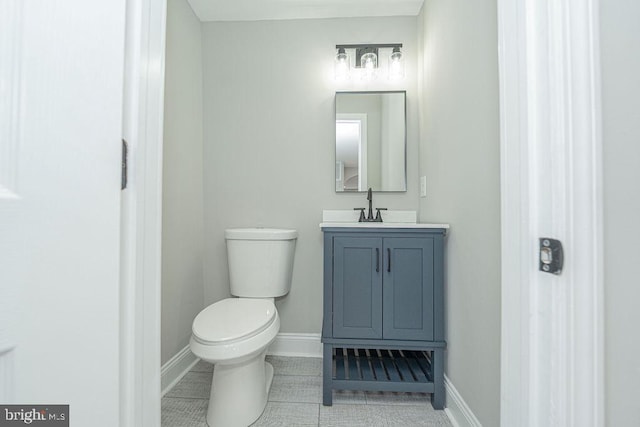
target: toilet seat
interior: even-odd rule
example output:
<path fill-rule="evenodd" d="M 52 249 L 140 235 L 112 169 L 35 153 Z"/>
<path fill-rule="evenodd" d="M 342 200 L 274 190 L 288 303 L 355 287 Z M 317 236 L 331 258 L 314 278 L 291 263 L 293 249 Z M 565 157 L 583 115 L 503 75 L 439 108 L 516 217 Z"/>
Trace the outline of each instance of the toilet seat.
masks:
<path fill-rule="evenodd" d="M 227 298 L 211 305 L 200 312 L 194 320 L 192 328 L 193 338 L 202 344 L 209 345 L 227 345 L 237 341 L 245 340 L 259 334 L 269 327 L 276 319 L 276 308 L 272 301 L 268 299 L 234 298 Z"/>

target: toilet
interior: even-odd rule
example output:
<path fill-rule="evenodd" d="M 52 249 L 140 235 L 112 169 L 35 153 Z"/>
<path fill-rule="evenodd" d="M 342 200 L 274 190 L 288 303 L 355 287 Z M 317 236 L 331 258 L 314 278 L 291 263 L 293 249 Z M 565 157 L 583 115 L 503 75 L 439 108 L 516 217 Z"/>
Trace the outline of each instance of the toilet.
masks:
<path fill-rule="evenodd" d="M 207 416 L 207 422 L 210 427 L 246 427 L 259 418 L 264 409 L 273 377 L 273 368 L 265 359 L 268 346 L 273 342 L 279 330 L 280 320 L 274 304 L 274 298 L 286 295 L 290 290 L 294 255 L 297 236 L 297 230 L 265 228 L 226 229 L 225 234 L 229 268 L 230 292 L 234 297 L 222 300 L 207 307 L 197 315 L 193 322 L 190 349 L 199 358 L 214 365 L 212 384 Z"/>

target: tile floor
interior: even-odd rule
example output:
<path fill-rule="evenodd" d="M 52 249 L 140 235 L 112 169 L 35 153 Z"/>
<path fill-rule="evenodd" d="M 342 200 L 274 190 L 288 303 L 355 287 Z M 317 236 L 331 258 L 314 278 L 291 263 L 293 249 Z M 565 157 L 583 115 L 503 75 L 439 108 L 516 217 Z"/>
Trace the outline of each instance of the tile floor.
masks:
<path fill-rule="evenodd" d="M 410 393 L 334 391 L 332 407 L 322 406 L 322 366 L 320 358 L 304 358 L 267 356 L 267 360 L 274 366 L 275 373 L 266 408 L 262 415 L 252 426 L 348 426 L 352 427 L 389 426 L 453 426 L 443 411 L 436 411 L 431 407 L 429 394 Z M 199 362 L 162 400 L 162 427 L 207 427 L 205 419 L 213 370 L 211 365 L 203 362 Z"/>

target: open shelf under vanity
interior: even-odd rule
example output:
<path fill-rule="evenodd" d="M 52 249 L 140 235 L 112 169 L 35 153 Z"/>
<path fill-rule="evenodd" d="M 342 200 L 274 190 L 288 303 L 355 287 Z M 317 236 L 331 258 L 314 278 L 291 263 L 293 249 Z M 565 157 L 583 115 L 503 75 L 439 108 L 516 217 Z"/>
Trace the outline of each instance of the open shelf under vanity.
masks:
<path fill-rule="evenodd" d="M 342 389 L 380 391 L 400 391 L 434 393 L 432 351 L 426 351 L 377 349 L 334 347 L 333 352 L 333 368 L 332 381 L 333 389 Z"/>

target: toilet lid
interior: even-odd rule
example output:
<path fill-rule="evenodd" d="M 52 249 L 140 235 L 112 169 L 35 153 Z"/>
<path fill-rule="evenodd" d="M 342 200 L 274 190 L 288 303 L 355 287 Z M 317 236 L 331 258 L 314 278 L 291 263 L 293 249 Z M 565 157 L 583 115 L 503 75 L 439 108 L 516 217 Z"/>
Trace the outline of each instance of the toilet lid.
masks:
<path fill-rule="evenodd" d="M 268 327 L 274 321 L 276 312 L 275 306 L 271 300 L 242 298 L 228 298 L 215 303 L 206 308 L 197 315 L 193 323 L 192 330 L 195 337 L 202 341 L 211 342 L 225 342 L 256 334 Z"/>

